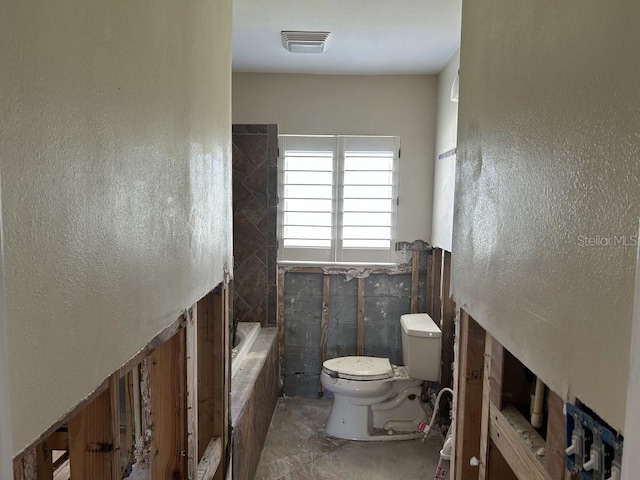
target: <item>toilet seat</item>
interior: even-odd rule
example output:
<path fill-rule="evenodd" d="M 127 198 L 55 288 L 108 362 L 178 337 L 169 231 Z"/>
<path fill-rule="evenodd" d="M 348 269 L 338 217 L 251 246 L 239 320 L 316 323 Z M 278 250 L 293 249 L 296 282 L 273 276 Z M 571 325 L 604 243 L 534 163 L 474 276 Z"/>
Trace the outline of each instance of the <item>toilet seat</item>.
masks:
<path fill-rule="evenodd" d="M 386 380 L 394 377 L 394 369 L 387 358 L 359 356 L 350 356 L 346 357 L 341 357 L 328 360 L 323 363 L 323 372 L 333 378 L 339 378 L 347 380 L 364 381 Z"/>

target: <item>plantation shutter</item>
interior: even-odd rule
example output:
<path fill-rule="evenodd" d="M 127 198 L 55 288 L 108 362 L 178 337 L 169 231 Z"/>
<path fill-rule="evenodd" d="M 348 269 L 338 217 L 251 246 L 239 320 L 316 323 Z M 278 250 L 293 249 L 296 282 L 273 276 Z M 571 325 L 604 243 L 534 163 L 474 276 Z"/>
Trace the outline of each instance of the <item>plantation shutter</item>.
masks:
<path fill-rule="evenodd" d="M 279 167 L 279 248 L 278 257 L 280 261 L 302 262 L 370 264 L 394 263 L 397 193 L 397 174 L 399 154 L 399 137 L 331 136 L 307 136 L 281 135 Z"/>

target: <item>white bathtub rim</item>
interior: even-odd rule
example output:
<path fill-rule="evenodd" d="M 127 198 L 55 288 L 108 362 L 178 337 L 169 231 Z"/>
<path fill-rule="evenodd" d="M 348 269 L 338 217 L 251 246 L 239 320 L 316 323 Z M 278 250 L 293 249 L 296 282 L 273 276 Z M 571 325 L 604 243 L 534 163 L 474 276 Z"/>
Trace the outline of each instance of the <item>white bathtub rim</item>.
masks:
<path fill-rule="evenodd" d="M 239 322 L 237 327 L 236 336 L 240 336 L 240 343 L 236 347 L 232 349 L 232 379 L 241 367 L 244 360 L 258 336 L 260 332 L 261 326 L 259 322 Z"/>

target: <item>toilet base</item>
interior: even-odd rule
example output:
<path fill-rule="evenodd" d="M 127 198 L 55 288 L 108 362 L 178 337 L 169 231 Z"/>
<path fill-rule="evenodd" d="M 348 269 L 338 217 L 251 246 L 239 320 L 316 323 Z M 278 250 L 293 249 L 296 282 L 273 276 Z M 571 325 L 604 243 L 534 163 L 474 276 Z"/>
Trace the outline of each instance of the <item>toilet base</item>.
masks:
<path fill-rule="evenodd" d="M 391 381 L 389 390 L 384 394 L 384 398 L 377 398 L 373 403 L 369 404 L 366 398 L 343 395 L 335 391 L 332 408 L 326 427 L 326 433 L 330 436 L 347 440 L 370 441 L 408 440 L 419 438 L 424 434 L 418 430 L 419 423 L 428 421 L 427 414 L 420 400 L 421 383 L 415 380 Z"/>

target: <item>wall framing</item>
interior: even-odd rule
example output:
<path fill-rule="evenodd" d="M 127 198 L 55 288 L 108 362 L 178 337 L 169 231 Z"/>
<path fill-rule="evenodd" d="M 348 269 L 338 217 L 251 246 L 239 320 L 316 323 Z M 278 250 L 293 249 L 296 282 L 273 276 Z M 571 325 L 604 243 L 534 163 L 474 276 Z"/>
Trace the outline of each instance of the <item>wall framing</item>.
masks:
<path fill-rule="evenodd" d="M 457 367 L 458 383 L 456 409 L 456 442 L 454 454 L 454 475 L 456 480 L 490 480 L 494 479 L 543 480 L 564 480 L 572 478 L 565 469 L 564 447 L 565 443 L 565 423 L 562 398 L 550 390 L 546 404 L 547 415 L 546 440 L 542 438 L 516 408 L 504 403 L 503 398 L 506 392 L 503 386 L 506 354 L 504 349 L 491 334 L 483 329 L 468 313 L 460 309 L 460 335 L 457 343 L 459 360 Z M 544 441 L 544 455 L 540 454 L 531 447 Z M 479 458 L 479 466 L 470 466 L 471 457 Z M 537 443 L 530 440 L 538 437 Z"/>
<path fill-rule="evenodd" d="M 42 435 L 37 441 L 14 459 L 14 480 L 52 480 L 57 469 L 61 468 L 78 479 L 119 480 L 128 466 L 148 470 L 151 478 L 177 478 L 205 480 L 223 479 L 229 475 L 231 450 L 229 403 L 230 384 L 229 331 L 229 284 L 220 284 L 150 342 L 126 364 L 108 378 L 84 401 Z M 124 378 L 126 406 L 120 404 L 120 378 Z M 120 424 L 120 411 L 126 410 L 126 429 Z M 52 454 L 54 450 L 66 451 L 55 463 Z"/>

